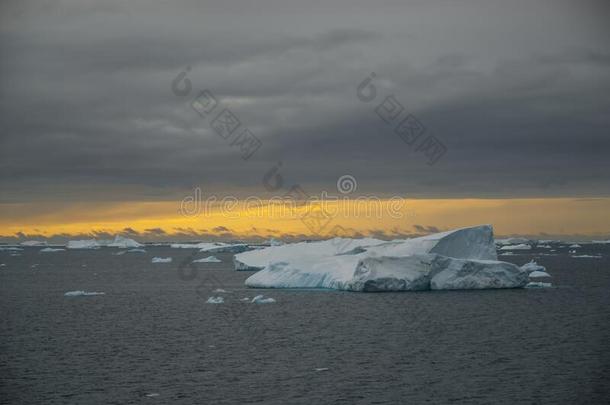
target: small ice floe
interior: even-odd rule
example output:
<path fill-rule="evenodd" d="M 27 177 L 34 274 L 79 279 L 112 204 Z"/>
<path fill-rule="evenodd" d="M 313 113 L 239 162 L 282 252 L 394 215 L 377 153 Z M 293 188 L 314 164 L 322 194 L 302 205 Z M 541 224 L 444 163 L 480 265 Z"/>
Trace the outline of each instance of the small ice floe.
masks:
<path fill-rule="evenodd" d="M 537 248 L 551 249 L 552 247 L 552 246 L 547 244 L 543 244 L 541 245 L 536 245 Z"/>
<path fill-rule="evenodd" d="M 12 252 L 23 251 L 23 249 L 18 247 L 0 247 L 0 251 L 10 251 Z"/>
<path fill-rule="evenodd" d="M 530 282 L 524 287 L 527 288 L 548 288 L 552 287 L 552 284 L 547 282 Z"/>
<path fill-rule="evenodd" d="M 251 303 L 261 304 L 274 303 L 276 302 L 276 300 L 272 298 L 264 298 L 264 296 L 262 295 L 257 295 L 259 296 L 255 296 L 251 301 Z"/>
<path fill-rule="evenodd" d="M 571 254 L 575 254 L 576 252 L 576 250 L 571 250 L 567 253 Z"/>
<path fill-rule="evenodd" d="M 193 260 L 193 263 L 218 263 L 222 261 L 214 256 L 208 256 L 208 257 L 195 260 Z"/>
<path fill-rule="evenodd" d="M 150 393 L 145 395 L 147 397 L 157 397 L 161 395 L 158 393 Z"/>
<path fill-rule="evenodd" d="M 119 256 L 124 254 L 128 252 L 124 250 L 121 251 L 119 251 L 111 254 L 114 255 Z"/>
<path fill-rule="evenodd" d="M 36 264 L 32 264 L 31 267 L 31 268 L 35 268 L 39 266 L 39 264 L 35 263 Z"/>
<path fill-rule="evenodd" d="M 216 297 L 209 297 L 206 303 L 211 304 L 220 304 L 224 303 L 224 298 L 220 296 Z"/>
<path fill-rule="evenodd" d="M 532 247 L 528 244 L 519 244 L 517 245 L 509 245 L 501 247 L 500 250 L 504 251 L 515 250 L 531 250 Z"/>
<path fill-rule="evenodd" d="M 570 257 L 577 258 L 594 258 L 598 259 L 603 257 L 600 255 L 589 255 L 585 254 L 583 255 L 574 255 Z"/>
<path fill-rule="evenodd" d="M 250 298 L 248 297 L 243 297 L 245 298 L 241 298 L 240 301 L 249 302 L 250 300 Z"/>
<path fill-rule="evenodd" d="M 127 250 L 127 253 L 146 253 L 146 251 L 145 249 L 137 248 L 133 248 L 135 249 L 131 249 Z"/>
<path fill-rule="evenodd" d="M 0 267 L 5 267 L 6 265 L 7 264 L 1 263 L 0 262 Z"/>
<path fill-rule="evenodd" d="M 100 245 L 95 239 L 92 239 L 88 240 L 78 240 L 68 241 L 68 242 L 66 246 L 68 249 L 97 249 L 101 246 Z"/>
<path fill-rule="evenodd" d="M 573 244 L 568 247 L 570 248 L 581 248 L 581 245 L 577 244 Z"/>
<path fill-rule="evenodd" d="M 77 290 L 75 291 L 69 291 L 64 294 L 64 296 L 68 297 L 81 296 L 90 296 L 105 295 L 105 292 L 89 292 L 81 290 Z"/>
<path fill-rule="evenodd" d="M 545 267 L 538 264 L 533 260 L 520 267 L 521 270 L 528 273 L 530 278 L 548 277 L 552 277 L 546 271 Z"/>
<path fill-rule="evenodd" d="M 316 368 L 314 369 L 316 372 L 320 372 L 327 371 L 330 369 L 328 368 Z"/>
<path fill-rule="evenodd" d="M 514 255 L 514 253 L 509 251 L 508 252 L 504 252 L 499 254 L 499 256 L 507 256 Z"/>
<path fill-rule="evenodd" d="M 218 288 L 213 291 L 215 293 L 227 293 L 229 292 L 221 288 Z"/>
<path fill-rule="evenodd" d="M 56 252 L 65 251 L 65 249 L 59 248 L 54 248 L 48 247 L 40 250 L 39 253 L 51 253 Z"/>
<path fill-rule="evenodd" d="M 171 257 L 165 258 L 157 257 L 153 257 L 151 261 L 151 263 L 170 263 L 172 262 L 172 258 Z"/>

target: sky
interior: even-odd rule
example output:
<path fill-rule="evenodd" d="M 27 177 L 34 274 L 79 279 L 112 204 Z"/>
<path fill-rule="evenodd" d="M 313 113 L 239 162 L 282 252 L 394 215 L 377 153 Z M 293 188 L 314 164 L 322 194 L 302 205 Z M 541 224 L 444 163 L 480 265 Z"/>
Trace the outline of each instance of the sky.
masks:
<path fill-rule="evenodd" d="M 603 1 L 316 1 L 266 0 L 254 2 L 225 1 L 21 1 L 2 1 L 0 7 L 0 238 L 6 240 L 37 238 L 105 237 L 119 232 L 146 240 L 263 237 L 308 238 L 327 234 L 335 225 L 353 235 L 367 234 L 390 238 L 483 223 L 493 223 L 497 234 L 566 237 L 610 237 L 610 31 L 610 7 Z M 301 210 L 290 215 L 250 214 L 242 202 L 256 197 L 264 207 L 270 199 L 292 193 L 295 185 L 308 196 L 331 195 L 342 198 L 335 206 L 344 208 L 357 198 L 378 199 L 383 206 L 399 199 L 401 216 L 334 215 L 331 224 L 319 231 L 304 223 Z M 199 187 L 202 200 L 230 198 L 239 201 L 230 217 L 215 203 L 206 215 L 184 213 L 185 202 L 192 202 Z M 412 139 L 396 132 L 404 117 L 410 117 Z M 354 184 L 347 193 L 337 185 L 345 176 Z M 238 128 L 217 126 L 228 116 Z"/>

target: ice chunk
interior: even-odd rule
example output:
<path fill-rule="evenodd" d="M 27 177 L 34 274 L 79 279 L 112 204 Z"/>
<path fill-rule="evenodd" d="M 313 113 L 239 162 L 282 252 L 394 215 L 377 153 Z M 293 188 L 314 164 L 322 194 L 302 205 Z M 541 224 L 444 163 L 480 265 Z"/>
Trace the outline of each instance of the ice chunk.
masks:
<path fill-rule="evenodd" d="M 206 303 L 213 304 L 220 304 L 224 303 L 224 298 L 221 296 L 217 296 L 219 297 L 209 297 Z"/>
<path fill-rule="evenodd" d="M 143 245 L 136 241 L 132 239 L 120 236 L 121 235 L 116 235 L 114 240 L 106 245 L 109 247 L 126 248 L 139 248 L 143 246 Z"/>
<path fill-rule="evenodd" d="M 208 257 L 195 260 L 193 260 L 193 263 L 218 263 L 222 261 L 214 256 L 208 256 Z"/>
<path fill-rule="evenodd" d="M 552 287 L 552 283 L 542 282 L 530 282 L 525 285 L 525 288 L 548 288 Z"/>
<path fill-rule="evenodd" d="M 67 244 L 67 248 L 70 249 L 96 249 L 100 247 L 100 245 L 95 239 L 92 239 L 88 240 L 77 240 L 69 241 Z"/>
<path fill-rule="evenodd" d="M 530 250 L 532 247 L 530 245 L 526 244 L 520 244 L 516 245 L 509 245 L 501 247 L 500 250 L 504 251 L 515 250 Z"/>
<path fill-rule="evenodd" d="M 136 249 L 131 249 L 127 250 L 127 253 L 144 253 L 148 252 L 144 249 L 138 248 L 134 248 Z"/>
<path fill-rule="evenodd" d="M 264 298 L 264 296 L 262 295 L 256 295 L 251 301 L 252 303 L 261 304 L 275 303 L 276 301 L 275 299 L 271 298 Z"/>
<path fill-rule="evenodd" d="M 216 289 L 212 292 L 219 293 L 227 293 L 229 292 L 221 288 L 218 288 Z"/>
<path fill-rule="evenodd" d="M 413 239 L 385 242 L 377 240 L 345 240 L 337 238 L 328 241 L 291 244 L 238 254 L 235 258 L 236 269 L 263 269 L 248 278 L 245 284 L 250 287 L 275 288 L 326 288 L 357 291 L 400 291 L 438 289 L 487 288 L 508 288 L 523 287 L 527 282 L 527 273 L 514 264 L 498 262 L 491 225 L 474 227 L 455 230 Z"/>
<path fill-rule="evenodd" d="M 59 248 L 54 248 L 48 247 L 40 250 L 39 253 L 49 253 L 56 252 L 65 251 L 65 249 Z"/>
<path fill-rule="evenodd" d="M 90 296 L 105 295 L 105 293 L 103 292 L 89 292 L 81 290 L 78 290 L 74 291 L 69 291 L 64 294 L 64 296 L 70 297 L 79 296 Z"/>
<path fill-rule="evenodd" d="M 172 262 L 172 258 L 170 257 L 165 258 L 157 257 L 153 257 L 151 261 L 151 263 L 170 263 Z"/>
<path fill-rule="evenodd" d="M 570 245 L 567 247 L 572 248 L 581 248 L 582 246 L 578 244 L 575 243 L 575 244 Z"/>
<path fill-rule="evenodd" d="M 546 271 L 545 267 L 537 264 L 534 260 L 531 260 L 531 261 L 522 266 L 521 267 L 522 270 L 528 273 L 530 273 L 534 271 Z"/>

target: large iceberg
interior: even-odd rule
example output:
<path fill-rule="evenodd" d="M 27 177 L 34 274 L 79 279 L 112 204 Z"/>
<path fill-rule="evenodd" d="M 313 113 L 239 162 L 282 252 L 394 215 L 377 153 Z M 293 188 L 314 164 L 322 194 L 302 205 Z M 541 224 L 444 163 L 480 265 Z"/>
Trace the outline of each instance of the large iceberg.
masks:
<path fill-rule="evenodd" d="M 270 288 L 326 288 L 355 291 L 397 291 L 501 288 L 523 288 L 528 282 L 529 271 L 510 263 L 498 261 L 493 235 L 493 229 L 489 224 L 429 235 L 424 237 L 386 242 L 374 239 L 361 239 L 355 240 L 338 238 L 317 242 L 288 244 L 237 254 L 234 259 L 236 270 L 261 270 L 246 279 L 247 287 Z"/>

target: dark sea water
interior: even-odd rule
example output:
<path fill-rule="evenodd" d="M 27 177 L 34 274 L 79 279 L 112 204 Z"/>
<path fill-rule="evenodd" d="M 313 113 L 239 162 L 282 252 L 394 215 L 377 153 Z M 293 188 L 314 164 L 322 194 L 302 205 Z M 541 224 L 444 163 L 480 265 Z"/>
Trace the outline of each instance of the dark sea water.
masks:
<path fill-rule="evenodd" d="M 232 254 L 216 254 L 223 262 L 198 264 L 195 270 L 180 265 L 194 250 L 147 246 L 147 253 L 112 254 L 120 250 L 108 248 L 40 254 L 38 248 L 25 248 L 18 257 L 0 251 L 0 306 L 0 402 L 4 404 L 338 404 L 499 403 L 508 404 L 609 403 L 610 390 L 610 244 L 579 248 L 579 254 L 602 253 L 602 259 L 572 258 L 565 248 L 552 256 L 538 256 L 539 251 L 500 258 L 520 265 L 535 257 L 553 276 L 554 288 L 536 289 L 399 293 L 362 293 L 292 290 L 255 290 L 244 288 L 244 281 L 252 272 L 233 272 Z M 260 294 L 274 298 L 276 303 L 260 305 L 239 301 Z M 75 290 L 106 292 L 99 296 L 64 297 L 65 292 Z M 173 257 L 173 264 L 150 264 L 153 256 Z M 205 303 L 209 296 L 225 296 L 225 303 L 216 305 Z M 211 293 L 220 287 L 229 293 Z"/>

